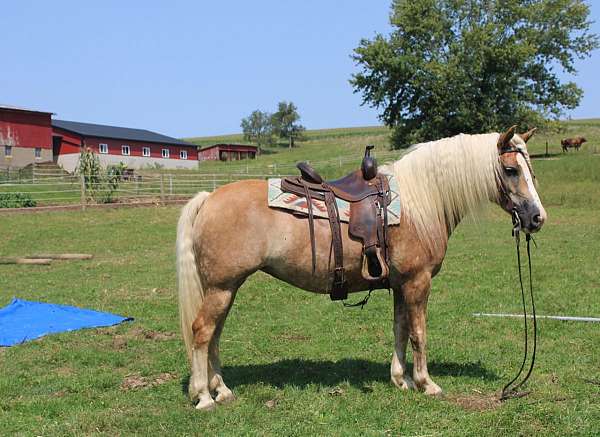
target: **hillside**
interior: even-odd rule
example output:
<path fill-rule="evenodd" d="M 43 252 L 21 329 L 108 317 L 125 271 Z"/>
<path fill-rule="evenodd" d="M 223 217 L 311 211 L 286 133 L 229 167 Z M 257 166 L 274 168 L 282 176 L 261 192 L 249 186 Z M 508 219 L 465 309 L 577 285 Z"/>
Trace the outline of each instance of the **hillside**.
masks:
<path fill-rule="evenodd" d="M 327 177 L 334 177 L 356 166 L 360 161 L 365 145 L 372 144 L 376 146 L 375 152 L 381 162 L 398 159 L 404 151 L 390 151 L 389 129 L 381 126 L 364 127 L 312 130 L 306 131 L 306 141 L 297 143 L 297 147 L 290 150 L 285 144 L 264 148 L 261 156 L 252 161 L 216 162 L 204 162 L 200 164 L 200 172 L 213 173 L 247 173 L 260 175 L 296 173 L 295 162 L 308 160 Z M 561 154 L 560 139 L 568 136 L 583 135 L 589 140 L 584 149 L 593 151 L 595 147 L 600 151 L 600 119 L 585 119 L 563 122 L 564 131 L 559 133 L 539 131 L 530 142 L 530 152 L 535 158 L 545 154 L 547 142 L 549 155 Z M 186 138 L 186 140 L 201 146 L 205 146 L 221 142 L 246 143 L 241 134 L 219 136 Z"/>
<path fill-rule="evenodd" d="M 376 146 L 376 153 L 389 155 L 389 130 L 384 127 L 369 127 L 343 128 L 332 129 L 312 130 L 306 132 L 306 140 L 299 142 L 292 150 L 284 143 L 262 148 L 262 153 L 257 159 L 231 162 L 203 162 L 200 166 L 200 170 L 204 172 L 231 172 L 235 173 L 246 172 L 258 174 L 285 173 L 294 172 L 295 163 L 300 161 L 309 160 L 326 174 L 334 174 L 336 168 L 346 169 L 349 165 L 354 166 L 359 162 L 365 146 L 370 143 Z M 246 144 L 241 134 L 206 137 L 187 138 L 186 141 L 203 146 L 224 142 L 239 143 Z M 393 152 L 394 157 L 399 153 Z"/>

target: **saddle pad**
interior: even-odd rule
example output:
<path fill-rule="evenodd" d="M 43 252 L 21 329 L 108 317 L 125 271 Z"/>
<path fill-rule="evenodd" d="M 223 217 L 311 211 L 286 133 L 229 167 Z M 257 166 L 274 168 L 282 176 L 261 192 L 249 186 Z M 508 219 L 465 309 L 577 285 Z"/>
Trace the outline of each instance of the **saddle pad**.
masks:
<path fill-rule="evenodd" d="M 308 207 L 306 199 L 290 193 L 281 191 L 281 178 L 270 178 L 268 181 L 268 207 L 277 208 L 296 212 L 304 215 L 308 215 Z M 388 225 L 396 225 L 400 224 L 401 202 L 397 183 L 394 175 L 384 174 L 388 179 L 391 197 L 391 201 L 388 207 Z M 348 223 L 350 216 L 350 203 L 336 197 L 336 201 L 341 221 Z M 312 199 L 314 217 L 328 218 L 327 208 L 324 201 Z"/>

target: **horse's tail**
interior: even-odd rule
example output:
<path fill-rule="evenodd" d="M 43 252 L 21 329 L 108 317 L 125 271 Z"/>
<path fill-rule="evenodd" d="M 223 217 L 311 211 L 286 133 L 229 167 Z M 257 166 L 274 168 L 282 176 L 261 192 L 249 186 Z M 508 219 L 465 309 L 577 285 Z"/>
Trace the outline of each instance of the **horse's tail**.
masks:
<path fill-rule="evenodd" d="M 204 297 L 204 292 L 200 277 L 198 273 L 195 252 L 193 246 L 193 224 L 210 192 L 200 192 L 186 204 L 182 210 L 178 223 L 176 249 L 180 323 L 181 329 L 188 357 L 191 360 L 193 338 L 192 325 L 197 315 Z"/>

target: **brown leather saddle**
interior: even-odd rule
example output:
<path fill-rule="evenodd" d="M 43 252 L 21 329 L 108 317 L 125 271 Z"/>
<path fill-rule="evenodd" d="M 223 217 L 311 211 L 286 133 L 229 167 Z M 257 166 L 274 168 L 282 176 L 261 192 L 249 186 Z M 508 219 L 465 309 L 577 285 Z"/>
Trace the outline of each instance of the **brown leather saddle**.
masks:
<path fill-rule="evenodd" d="M 348 285 L 345 279 L 343 261 L 343 252 L 340 219 L 335 198 L 339 198 L 350 203 L 349 236 L 353 239 L 361 241 L 363 245 L 361 274 L 369 283 L 371 290 L 378 288 L 388 288 L 389 266 L 387 232 L 388 225 L 387 208 L 391 200 L 389 185 L 386 177 L 377 171 L 377 164 L 374 158 L 369 155 L 373 146 L 367 146 L 361 168 L 338 180 L 326 181 L 306 162 L 297 164 L 302 176 L 283 178 L 281 185 L 282 191 L 306 198 L 308 207 L 308 219 L 312 253 L 312 267 L 314 275 L 316 264 L 316 256 L 312 199 L 323 200 L 326 206 L 332 235 L 331 242 L 335 266 L 331 280 L 330 295 L 332 300 L 347 299 Z"/>

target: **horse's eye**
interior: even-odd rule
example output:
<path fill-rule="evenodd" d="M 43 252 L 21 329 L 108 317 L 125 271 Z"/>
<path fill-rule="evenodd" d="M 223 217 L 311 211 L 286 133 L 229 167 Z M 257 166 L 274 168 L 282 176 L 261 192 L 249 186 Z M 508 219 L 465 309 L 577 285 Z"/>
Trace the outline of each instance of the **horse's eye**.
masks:
<path fill-rule="evenodd" d="M 518 175 L 518 171 L 517 168 L 513 167 L 504 167 L 504 171 L 507 176 L 514 177 Z"/>

